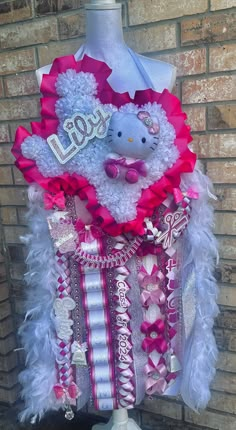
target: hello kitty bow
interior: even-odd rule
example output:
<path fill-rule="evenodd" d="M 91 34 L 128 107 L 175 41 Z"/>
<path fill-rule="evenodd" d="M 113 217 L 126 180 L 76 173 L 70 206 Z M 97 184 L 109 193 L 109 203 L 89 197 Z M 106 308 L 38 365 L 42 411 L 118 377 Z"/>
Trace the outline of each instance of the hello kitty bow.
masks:
<path fill-rule="evenodd" d="M 142 121 L 144 125 L 148 128 L 149 134 L 150 134 L 154 135 L 159 133 L 160 129 L 159 124 L 154 122 L 149 113 L 145 111 L 139 111 L 137 115 L 138 119 Z"/>

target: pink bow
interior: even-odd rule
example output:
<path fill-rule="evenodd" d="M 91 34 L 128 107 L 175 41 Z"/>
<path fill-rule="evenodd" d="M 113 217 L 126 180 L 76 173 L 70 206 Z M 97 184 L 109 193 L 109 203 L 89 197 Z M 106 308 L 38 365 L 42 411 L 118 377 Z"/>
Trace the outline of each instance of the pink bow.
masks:
<path fill-rule="evenodd" d="M 138 277 L 139 282 L 141 286 L 141 287 L 145 288 L 149 285 L 155 285 L 158 287 L 160 282 L 163 281 L 164 277 L 163 273 L 160 271 L 156 265 L 153 265 L 152 271 L 149 275 L 144 266 L 142 266 L 139 272 Z"/>
<path fill-rule="evenodd" d="M 57 384 L 53 387 L 55 395 L 57 399 L 61 399 L 64 402 L 69 401 L 71 405 L 76 405 L 76 400 L 79 396 L 81 394 L 79 389 L 75 383 L 73 382 L 68 387 L 64 387 L 60 384 Z"/>
<path fill-rule="evenodd" d="M 141 328 L 142 333 L 146 334 L 148 336 L 143 340 L 142 344 L 142 348 L 147 352 L 151 352 L 154 350 L 158 351 L 160 353 L 164 353 L 167 351 L 168 347 L 167 343 L 163 335 L 165 331 L 165 325 L 162 319 L 157 319 L 154 323 L 150 323 L 146 321 L 142 323 Z"/>
<path fill-rule="evenodd" d="M 45 193 L 44 196 L 44 205 L 46 210 L 49 210 L 54 208 L 54 206 L 62 210 L 65 209 L 65 198 L 63 190 L 55 195 L 53 195 L 49 193 Z"/>
<path fill-rule="evenodd" d="M 149 134 L 155 135 L 159 133 L 160 129 L 159 124 L 154 122 L 149 113 L 145 111 L 139 111 L 137 115 L 138 119 L 142 121 L 144 125 L 148 128 Z"/>
<path fill-rule="evenodd" d="M 97 239 L 101 237 L 103 233 L 102 232 L 99 228 L 93 225 L 85 225 L 81 219 L 77 219 L 75 227 L 78 233 L 80 242 L 90 243 L 94 241 L 94 239 Z"/>
<path fill-rule="evenodd" d="M 166 377 L 167 375 L 167 369 L 165 364 L 161 363 L 156 366 L 155 366 L 151 360 L 150 361 L 145 367 L 145 371 L 148 377 L 146 383 L 146 390 L 147 394 L 151 395 L 157 392 L 159 394 L 163 394 L 165 391 L 167 387 Z"/>
<path fill-rule="evenodd" d="M 199 197 L 199 193 L 195 191 L 194 190 L 194 189 L 190 187 L 186 192 L 183 192 L 179 189 L 181 188 L 175 188 L 173 189 L 173 193 L 176 204 L 180 204 L 186 197 L 190 199 L 198 199 Z"/>

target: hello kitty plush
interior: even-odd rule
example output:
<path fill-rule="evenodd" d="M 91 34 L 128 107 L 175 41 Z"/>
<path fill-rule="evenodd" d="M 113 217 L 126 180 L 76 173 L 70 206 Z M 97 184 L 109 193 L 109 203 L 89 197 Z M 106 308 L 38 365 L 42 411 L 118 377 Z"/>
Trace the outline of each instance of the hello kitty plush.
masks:
<path fill-rule="evenodd" d="M 155 121 L 147 111 L 139 111 L 138 114 L 130 114 L 118 112 L 114 113 L 111 119 L 108 132 L 108 141 L 111 145 L 112 153 L 108 155 L 104 165 L 107 176 L 113 179 L 122 179 L 130 183 L 134 183 L 138 182 L 139 176 L 147 177 L 147 168 L 144 160 L 156 150 L 158 146 L 160 126 L 155 118 Z"/>

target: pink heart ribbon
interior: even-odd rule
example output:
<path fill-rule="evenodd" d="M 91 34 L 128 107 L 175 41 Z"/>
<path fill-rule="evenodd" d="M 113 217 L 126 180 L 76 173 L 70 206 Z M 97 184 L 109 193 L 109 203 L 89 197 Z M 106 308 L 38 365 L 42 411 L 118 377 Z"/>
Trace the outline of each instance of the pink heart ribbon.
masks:
<path fill-rule="evenodd" d="M 149 134 L 155 135 L 159 133 L 160 129 L 159 124 L 154 122 L 149 113 L 145 111 L 139 111 L 137 115 L 138 119 L 142 121 L 144 125 L 148 128 Z"/>
<path fill-rule="evenodd" d="M 62 191 L 54 195 L 47 193 L 44 194 L 44 205 L 46 210 L 48 210 L 52 209 L 56 206 L 57 208 L 62 210 L 65 209 L 65 199 L 64 192 Z"/>

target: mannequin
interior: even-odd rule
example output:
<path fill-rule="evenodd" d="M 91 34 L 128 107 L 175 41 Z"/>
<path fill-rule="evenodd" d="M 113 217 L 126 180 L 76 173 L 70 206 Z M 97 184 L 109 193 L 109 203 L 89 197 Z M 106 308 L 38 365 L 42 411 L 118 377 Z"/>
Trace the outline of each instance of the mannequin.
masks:
<path fill-rule="evenodd" d="M 87 27 L 86 42 L 74 55 L 76 60 L 80 60 L 85 54 L 100 61 L 104 61 L 113 70 L 108 80 L 114 91 L 122 93 L 128 91 L 133 98 L 135 91 L 151 88 L 161 93 L 166 88 L 171 91 L 174 85 L 176 76 L 176 71 L 175 67 L 167 63 L 150 59 L 135 53 L 126 46 L 123 37 L 121 15 L 121 4 L 115 3 L 115 0 L 91 0 L 91 2 L 85 6 L 87 13 Z M 128 418 L 128 413 L 126 409 L 120 409 L 114 411 L 111 419 L 107 425 L 103 425 L 99 424 L 94 426 L 92 430 L 141 430 L 133 420 Z M 41 83 L 43 74 L 48 74 L 51 68 L 50 64 L 37 70 L 36 74 L 39 86 Z"/>
<path fill-rule="evenodd" d="M 170 92 L 175 84 L 176 74 L 176 70 L 174 66 L 164 62 L 151 59 L 135 53 L 126 46 L 123 37 L 121 15 L 121 4 L 116 4 L 114 0 L 95 0 L 86 6 L 86 11 L 87 27 L 86 42 L 75 54 L 76 61 L 82 58 L 85 54 L 98 60 L 106 62 L 112 70 L 112 73 L 108 80 L 109 83 L 116 92 L 123 92 L 128 91 L 132 98 L 136 90 L 142 90 L 150 87 L 161 93 L 166 87 Z M 42 80 L 42 75 L 50 72 L 51 65 L 47 65 L 37 70 L 36 74 L 39 86 Z"/>

